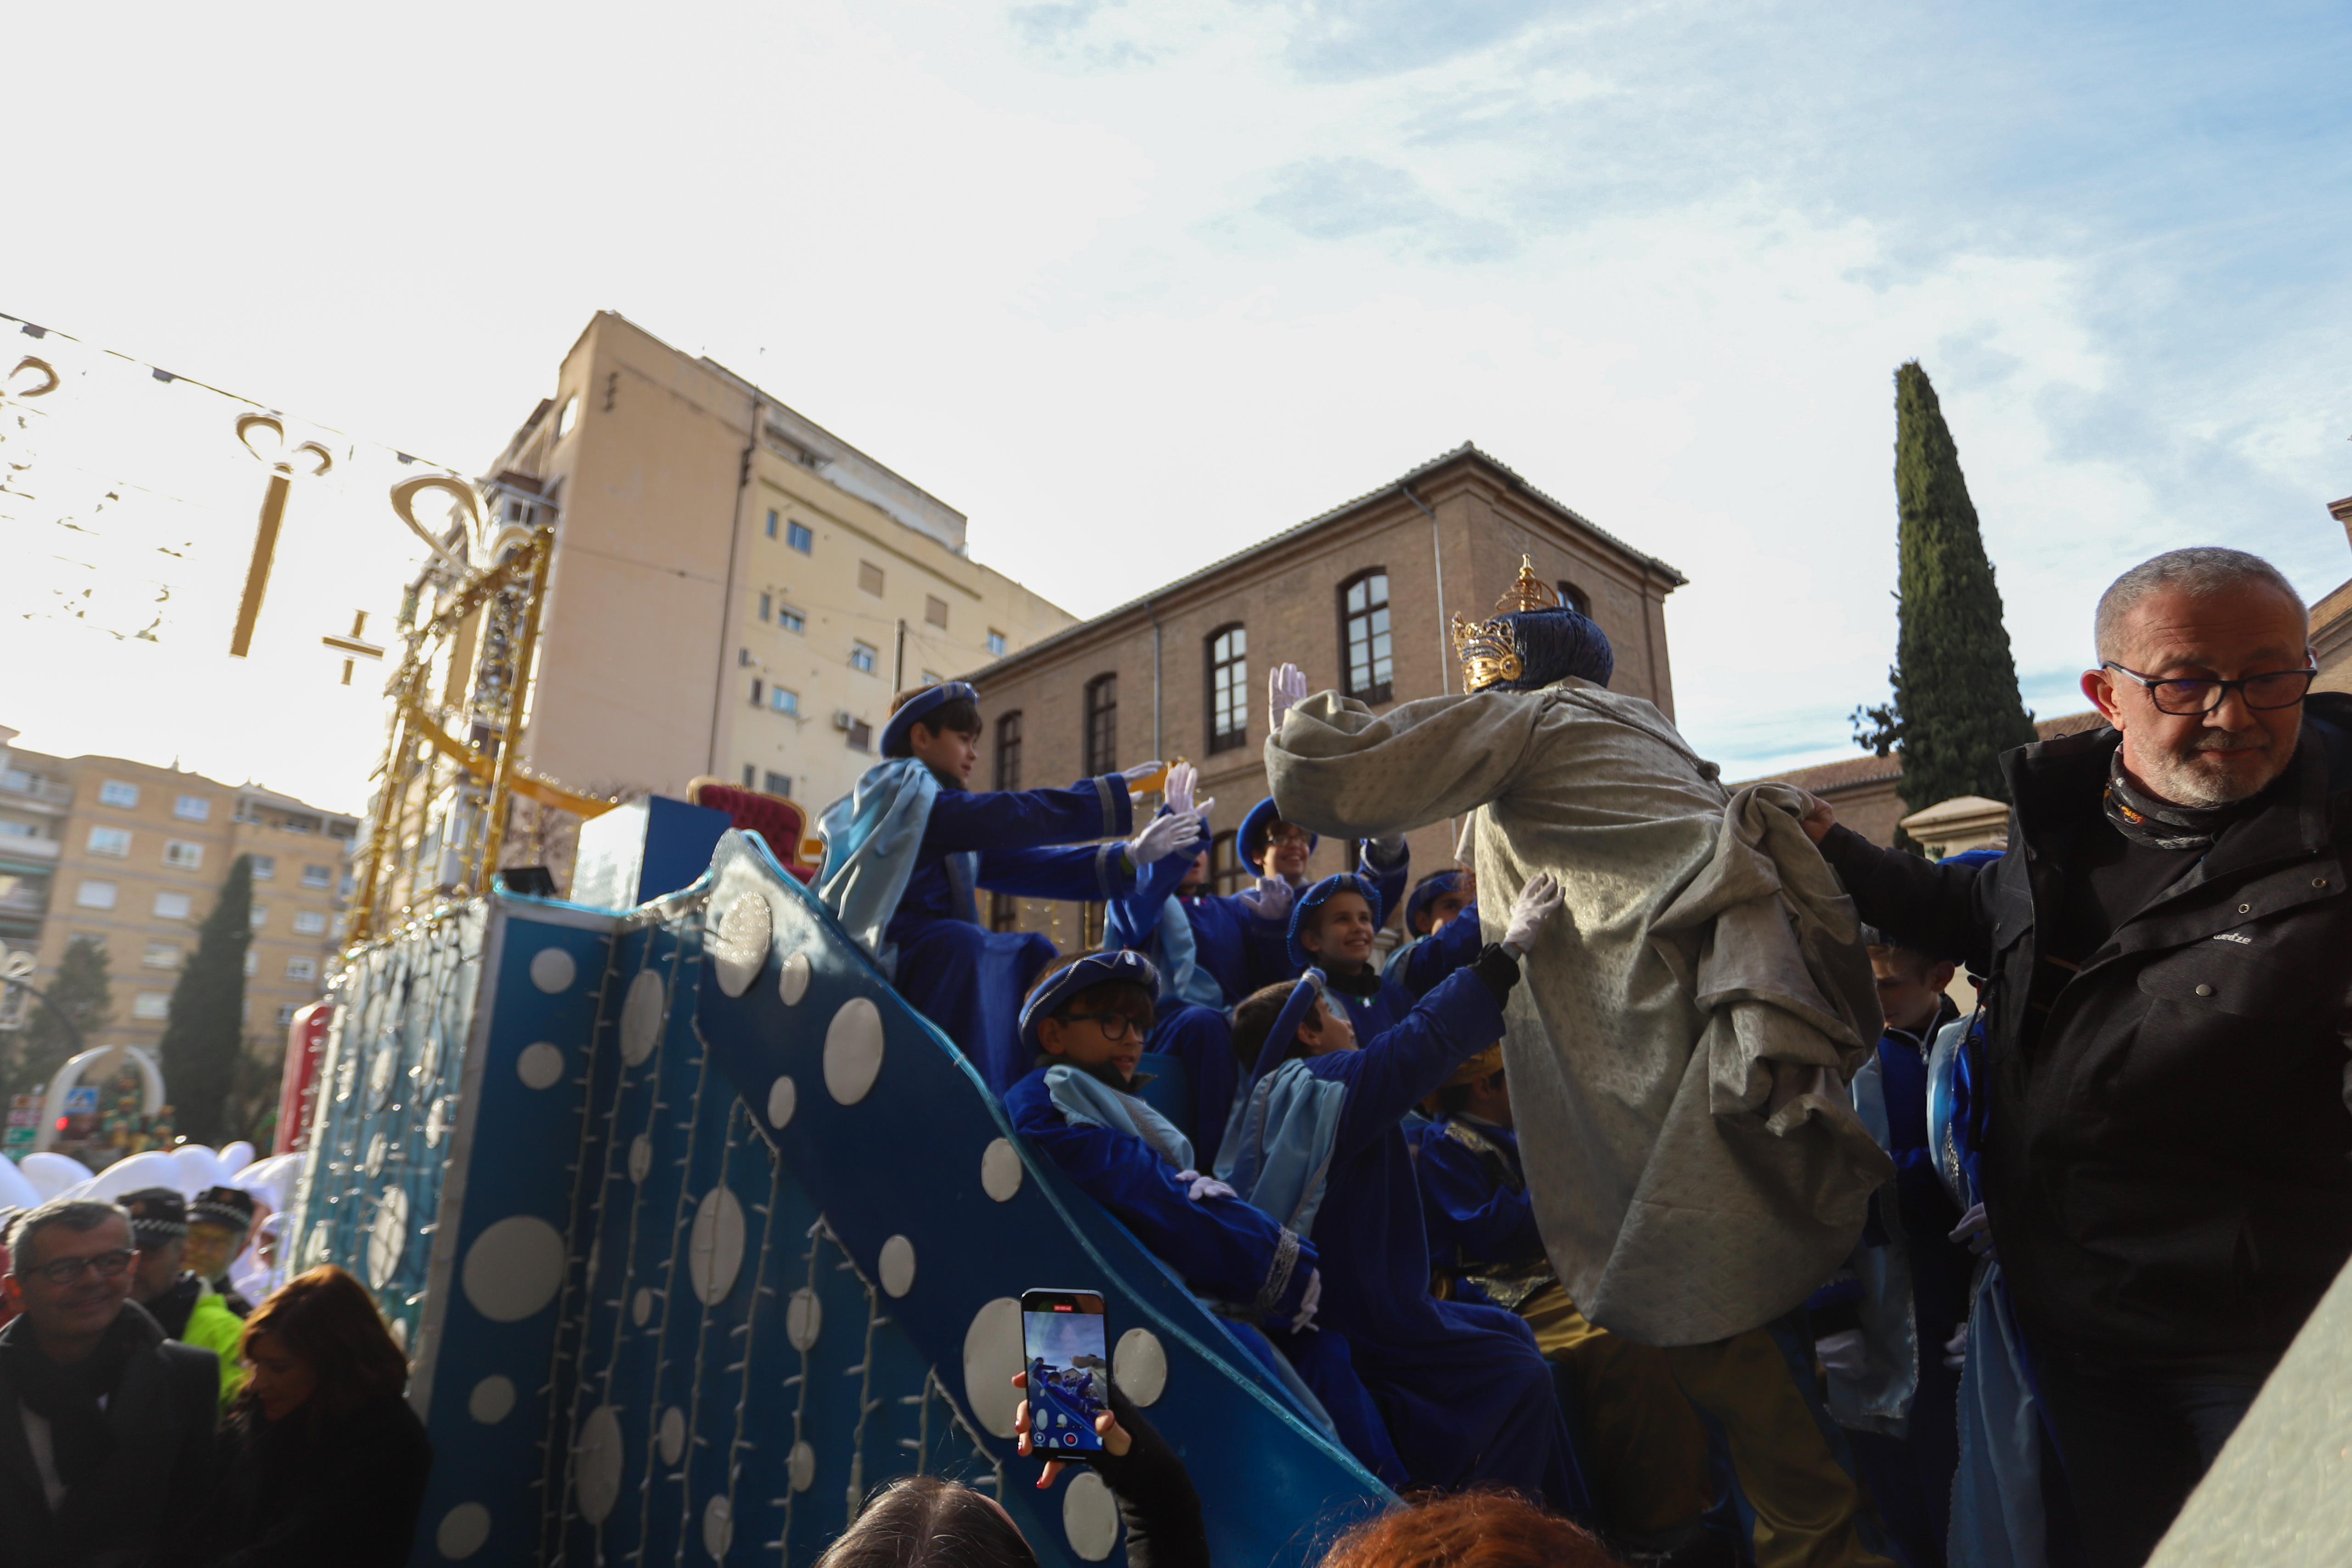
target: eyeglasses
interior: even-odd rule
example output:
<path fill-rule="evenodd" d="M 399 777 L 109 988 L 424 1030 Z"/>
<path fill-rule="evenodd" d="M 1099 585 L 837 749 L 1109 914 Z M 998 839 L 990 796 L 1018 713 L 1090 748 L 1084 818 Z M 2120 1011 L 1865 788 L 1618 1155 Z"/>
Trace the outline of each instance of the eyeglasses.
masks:
<path fill-rule="evenodd" d="M 118 1249 L 84 1257 L 58 1259 L 23 1271 L 37 1275 L 51 1285 L 70 1286 L 87 1270 L 93 1271 L 101 1279 L 112 1279 L 120 1276 L 131 1266 L 134 1254 L 130 1249 Z"/>
<path fill-rule="evenodd" d="M 2271 673 L 2235 680 L 2191 679 L 2160 679 L 2146 675 L 2107 660 L 2100 667 L 2112 670 L 2143 685 L 2159 712 L 2180 716 L 2200 716 L 2217 710 L 2232 689 L 2240 692 L 2247 706 L 2259 712 L 2292 707 L 2303 701 L 2318 671 L 2315 667 Z"/>
<path fill-rule="evenodd" d="M 1148 1032 L 1150 1025 L 1140 1024 L 1129 1014 L 1113 1011 L 1076 1012 L 1062 1015 L 1065 1022 L 1090 1021 L 1097 1024 L 1106 1040 L 1112 1043 L 1120 1043 L 1131 1037 Z"/>
<path fill-rule="evenodd" d="M 1310 844 L 1313 835 L 1304 829 L 1291 826 L 1286 826 L 1274 830 L 1268 836 L 1268 841 L 1273 844 L 1297 847 L 1303 847 Z"/>

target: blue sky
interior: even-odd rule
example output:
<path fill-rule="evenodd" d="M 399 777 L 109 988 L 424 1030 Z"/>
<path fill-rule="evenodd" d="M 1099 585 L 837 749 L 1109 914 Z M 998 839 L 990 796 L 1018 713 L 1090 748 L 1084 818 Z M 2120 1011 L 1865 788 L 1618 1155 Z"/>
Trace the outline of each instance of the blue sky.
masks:
<path fill-rule="evenodd" d="M 1084 614 L 1374 486 L 1466 437 L 1694 580 L 1668 602 L 1679 718 L 1735 776 L 1847 754 L 1845 714 L 1882 696 L 1895 638 L 1891 371 L 1916 355 L 1935 378 L 1986 527 L 2030 706 L 2072 712 L 2092 601 L 2116 570 L 2164 547 L 2221 540 L 2263 550 L 2314 597 L 2352 575 L 2352 553 L 2324 504 L 2352 490 L 2352 138 L 2343 128 L 2352 26 L 2346 6 L 1307 3 L 584 6 L 558 11 L 426 3 L 391 14 L 251 6 L 240 28 L 172 11 L 131 32 L 85 8 L 48 7 L 19 26 L 13 115 L 53 132 L 7 157 L 14 250 L 0 307 L 446 463 L 481 464 L 541 394 L 589 312 L 606 307 L 732 365 L 971 515 L 973 552 Z"/>

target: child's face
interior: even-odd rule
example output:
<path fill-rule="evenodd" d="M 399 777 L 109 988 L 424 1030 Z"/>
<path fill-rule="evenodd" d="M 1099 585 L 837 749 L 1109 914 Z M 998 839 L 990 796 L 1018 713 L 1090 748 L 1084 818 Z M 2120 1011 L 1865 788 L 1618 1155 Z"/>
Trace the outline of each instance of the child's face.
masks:
<path fill-rule="evenodd" d="M 1497 1072 L 1470 1085 L 1465 1109 L 1469 1113 L 1496 1126 L 1513 1128 L 1515 1124 L 1506 1074 Z"/>
<path fill-rule="evenodd" d="M 1326 998 L 1318 998 L 1312 1014 L 1301 1026 L 1299 1038 L 1310 1057 L 1357 1050 L 1358 1044 L 1352 1022 L 1343 1008 L 1333 1008 Z"/>
<path fill-rule="evenodd" d="M 1360 893 L 1343 892 L 1333 894 L 1320 907 L 1311 926 L 1301 929 L 1301 945 L 1310 955 L 1328 960 L 1360 966 L 1369 962 L 1375 934 L 1370 904 Z"/>
<path fill-rule="evenodd" d="M 1286 880 L 1297 881 L 1304 877 L 1311 851 L 1312 835 L 1306 829 L 1291 823 L 1276 821 L 1272 828 L 1263 857 L 1268 873 Z"/>
<path fill-rule="evenodd" d="M 1178 894 L 1183 896 L 1198 896 L 1206 887 L 1208 873 L 1208 856 L 1204 853 L 1194 859 L 1186 870 L 1177 890 Z"/>
<path fill-rule="evenodd" d="M 1423 926 L 1423 935 L 1433 934 L 1444 928 L 1475 898 L 1475 889 L 1462 888 L 1443 894 L 1424 906 L 1421 918 Z"/>
<path fill-rule="evenodd" d="M 961 782 L 968 780 L 976 765 L 978 737 L 950 729 L 934 729 L 919 720 L 911 727 L 908 744 L 913 756 L 931 768 Z"/>
<path fill-rule="evenodd" d="M 1088 1070 L 1110 1068 L 1123 1083 L 1132 1079 L 1147 1043 L 1153 1019 L 1152 1005 L 1139 987 L 1125 986 L 1081 992 L 1060 1015 L 1046 1018 L 1038 1024 L 1039 1045 L 1046 1056 Z"/>
<path fill-rule="evenodd" d="M 1919 954 L 1874 946 L 1869 951 L 1883 1013 L 1888 1024 L 1897 1029 L 1918 1030 L 1933 1021 L 1940 1009 L 1944 987 L 1950 982 L 1954 967 L 1948 962 L 1931 962 Z"/>

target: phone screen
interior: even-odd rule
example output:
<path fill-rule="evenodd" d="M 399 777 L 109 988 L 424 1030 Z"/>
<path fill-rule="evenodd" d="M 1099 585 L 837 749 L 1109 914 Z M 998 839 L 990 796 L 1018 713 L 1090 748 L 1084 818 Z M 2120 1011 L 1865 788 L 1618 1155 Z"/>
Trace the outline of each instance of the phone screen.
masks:
<path fill-rule="evenodd" d="M 1040 1455 L 1100 1453 L 1102 1443 L 1094 1423 L 1108 1409 L 1110 1372 L 1103 1296 L 1092 1291 L 1025 1291 L 1022 1299 L 1027 1388 L 1034 1450 Z"/>

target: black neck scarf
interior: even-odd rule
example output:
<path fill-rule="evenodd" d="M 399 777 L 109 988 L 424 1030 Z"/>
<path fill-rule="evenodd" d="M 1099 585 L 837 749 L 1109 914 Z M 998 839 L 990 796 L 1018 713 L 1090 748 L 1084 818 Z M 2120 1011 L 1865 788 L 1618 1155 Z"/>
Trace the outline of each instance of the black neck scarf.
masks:
<path fill-rule="evenodd" d="M 2247 812 L 2251 800 L 2207 808 L 2186 807 L 2155 799 L 2132 785 L 2124 772 L 2120 743 L 2111 758 L 2110 773 L 2104 799 L 2105 817 L 2126 841 L 2144 847 L 2173 851 L 2208 851 L 2223 830 Z"/>
<path fill-rule="evenodd" d="M 126 1310 L 118 1316 L 90 1354 L 72 1365 L 59 1365 L 37 1349 L 28 1323 L 4 1342 L 10 1372 L 26 1406 L 49 1422 L 53 1461 L 58 1479 L 70 1490 L 90 1479 L 115 1451 L 116 1441 L 99 1400 L 115 1396 L 128 1364 L 144 1343 L 137 1315 Z"/>

